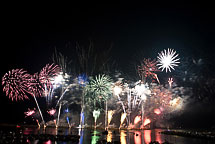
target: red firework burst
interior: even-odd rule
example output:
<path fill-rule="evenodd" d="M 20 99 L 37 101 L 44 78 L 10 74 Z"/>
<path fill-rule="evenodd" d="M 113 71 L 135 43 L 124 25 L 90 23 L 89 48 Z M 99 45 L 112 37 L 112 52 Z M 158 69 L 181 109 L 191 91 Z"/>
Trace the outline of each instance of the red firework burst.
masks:
<path fill-rule="evenodd" d="M 39 79 L 42 84 L 48 86 L 46 87 L 50 87 L 51 83 L 50 78 L 57 76 L 60 72 L 61 70 L 59 66 L 58 65 L 50 64 L 52 65 L 47 64 L 40 72 L 39 77 Z"/>
<path fill-rule="evenodd" d="M 50 115 L 54 115 L 56 113 L 56 109 L 52 109 L 54 108 L 50 109 L 51 110 L 47 111 L 49 114 Z"/>
<path fill-rule="evenodd" d="M 26 115 L 25 117 L 31 116 L 36 113 L 35 112 L 36 109 L 35 108 L 32 110 L 28 108 L 28 111 L 23 113 Z"/>
<path fill-rule="evenodd" d="M 28 93 L 35 96 L 41 96 L 44 90 L 43 86 L 40 82 L 38 73 L 34 73 L 36 74 L 32 75 L 28 81 Z"/>
<path fill-rule="evenodd" d="M 2 77 L 2 81 L 3 91 L 6 92 L 6 96 L 9 96 L 10 100 L 11 98 L 13 102 L 14 98 L 16 101 L 19 100 L 28 99 L 28 96 L 26 95 L 28 87 L 28 79 L 30 78 L 30 74 L 27 73 L 27 71 L 25 71 L 22 69 L 12 69 L 14 70 L 10 71 L 7 73 Z"/>
<path fill-rule="evenodd" d="M 157 67 L 156 68 L 157 62 L 154 58 L 154 60 L 151 60 L 149 57 L 148 59 L 144 59 L 142 63 L 141 61 L 141 66 L 138 66 L 138 72 L 140 76 L 142 79 L 142 80 L 148 77 L 149 78 L 153 79 L 157 79 L 157 75 L 158 74 L 154 73 L 159 71 Z"/>

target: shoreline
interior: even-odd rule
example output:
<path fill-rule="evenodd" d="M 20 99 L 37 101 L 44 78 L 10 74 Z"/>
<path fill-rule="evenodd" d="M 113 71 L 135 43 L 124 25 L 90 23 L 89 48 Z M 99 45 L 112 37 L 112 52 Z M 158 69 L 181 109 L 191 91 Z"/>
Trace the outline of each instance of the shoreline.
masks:
<path fill-rule="evenodd" d="M 182 130 L 169 130 L 160 132 L 162 134 L 169 135 L 173 135 L 185 137 L 198 138 L 202 139 L 206 139 L 215 140 L 215 132 L 205 131 L 198 131 Z"/>

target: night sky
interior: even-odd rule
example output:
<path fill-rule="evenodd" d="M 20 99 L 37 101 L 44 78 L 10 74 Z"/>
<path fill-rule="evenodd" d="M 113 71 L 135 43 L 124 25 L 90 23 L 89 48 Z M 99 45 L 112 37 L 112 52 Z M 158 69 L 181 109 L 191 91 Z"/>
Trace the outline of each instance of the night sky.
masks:
<path fill-rule="evenodd" d="M 19 68 L 23 68 L 27 70 L 32 74 L 41 70 L 45 64 L 50 63 L 51 57 L 55 48 L 62 53 L 69 57 L 73 54 L 76 42 L 82 45 L 86 45 L 91 40 L 100 46 L 100 50 L 113 44 L 112 53 L 111 57 L 118 63 L 122 69 L 126 69 L 132 59 L 143 52 L 143 57 L 149 57 L 156 58 L 158 52 L 166 48 L 173 48 L 179 53 L 181 57 L 186 56 L 198 58 L 205 58 L 214 65 L 215 60 L 214 56 L 215 52 L 214 21 L 214 10 L 208 6 L 199 6 L 180 4 L 170 6 L 162 4 L 162 5 L 135 4 L 125 3 L 108 3 L 108 1 L 102 4 L 98 3 L 78 4 L 74 3 L 69 5 L 60 7 L 48 6 L 27 6 L 29 7 L 15 5 L 5 6 L 1 15 L 1 69 L 0 73 L 1 77 L 7 72 L 12 69 Z M 27 102 L 11 102 L 2 91 L 1 85 L 0 106 L 0 122 L 7 123 L 16 123 L 23 119 L 24 115 L 23 112 L 27 109 L 25 106 Z"/>

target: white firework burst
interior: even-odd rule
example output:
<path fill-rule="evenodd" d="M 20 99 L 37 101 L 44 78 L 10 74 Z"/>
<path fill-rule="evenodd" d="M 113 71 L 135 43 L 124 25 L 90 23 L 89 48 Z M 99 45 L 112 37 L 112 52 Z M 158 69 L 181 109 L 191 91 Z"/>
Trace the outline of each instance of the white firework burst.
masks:
<path fill-rule="evenodd" d="M 168 50 L 163 49 L 165 50 L 163 51 L 162 51 L 159 53 L 158 54 L 157 59 L 158 57 L 158 62 L 157 66 L 159 66 L 158 69 L 161 69 L 163 71 L 165 69 L 167 73 L 169 69 L 170 73 L 172 68 L 174 70 L 175 70 L 174 67 L 179 65 L 177 64 L 180 63 L 179 60 L 181 58 L 177 58 L 178 56 L 179 55 L 175 53 L 177 52 L 173 50 L 174 49 L 168 48 Z"/>

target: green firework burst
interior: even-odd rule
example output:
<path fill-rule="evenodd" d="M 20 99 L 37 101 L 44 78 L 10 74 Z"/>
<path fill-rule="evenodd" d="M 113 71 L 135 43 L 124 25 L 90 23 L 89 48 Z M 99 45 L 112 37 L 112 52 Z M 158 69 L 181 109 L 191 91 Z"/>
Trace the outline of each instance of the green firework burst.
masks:
<path fill-rule="evenodd" d="M 112 92 L 112 80 L 109 76 L 102 74 L 104 75 L 99 75 L 94 77 L 96 78 L 91 79 L 89 83 L 86 87 L 86 91 L 88 96 L 90 96 L 93 100 L 100 101 L 104 101 L 106 100 L 111 96 Z"/>

